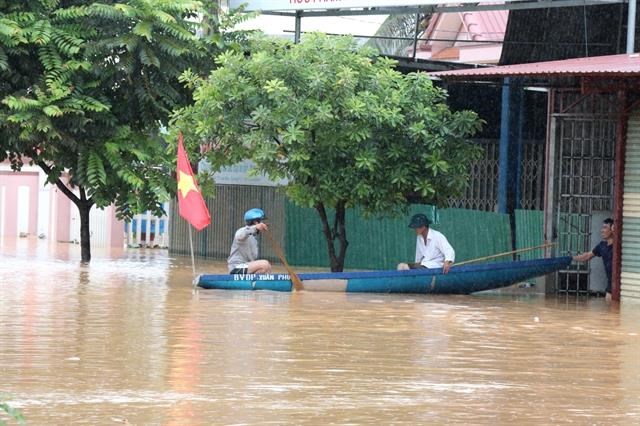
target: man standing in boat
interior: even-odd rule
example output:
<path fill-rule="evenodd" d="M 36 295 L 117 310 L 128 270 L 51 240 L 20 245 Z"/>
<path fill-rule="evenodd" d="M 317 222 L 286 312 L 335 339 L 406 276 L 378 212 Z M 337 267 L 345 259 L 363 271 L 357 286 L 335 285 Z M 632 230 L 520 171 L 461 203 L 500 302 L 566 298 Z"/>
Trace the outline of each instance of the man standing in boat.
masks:
<path fill-rule="evenodd" d="M 592 251 L 583 253 L 579 255 L 573 256 L 573 261 L 587 262 L 596 257 L 601 257 L 607 277 L 606 297 L 607 301 L 611 299 L 611 287 L 612 265 L 612 260 L 614 236 L 614 221 L 610 217 L 604 220 L 600 230 L 602 240 Z"/>
<path fill-rule="evenodd" d="M 256 236 L 262 231 L 268 231 L 268 225 L 262 221 L 266 219 L 264 211 L 256 207 L 245 212 L 244 218 L 246 225 L 238 229 L 235 234 L 230 253 L 227 261 L 230 274 L 267 274 L 271 273 L 271 265 L 269 261 L 264 259 L 258 259 L 258 243 Z"/>
<path fill-rule="evenodd" d="M 430 228 L 431 221 L 423 214 L 415 214 L 410 220 L 409 227 L 414 229 L 417 234 L 415 263 L 400 263 L 397 267 L 398 270 L 404 270 L 424 268 L 443 268 L 443 274 L 447 274 L 455 259 L 455 251 L 443 234 Z"/>

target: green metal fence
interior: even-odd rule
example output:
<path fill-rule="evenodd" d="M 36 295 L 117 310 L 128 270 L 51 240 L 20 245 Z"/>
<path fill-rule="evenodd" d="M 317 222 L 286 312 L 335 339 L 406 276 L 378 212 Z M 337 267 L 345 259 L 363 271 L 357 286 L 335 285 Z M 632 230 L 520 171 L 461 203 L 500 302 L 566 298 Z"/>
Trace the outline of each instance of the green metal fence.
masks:
<path fill-rule="evenodd" d="M 415 233 L 407 226 L 410 215 L 421 212 L 431 216 L 432 206 L 420 205 L 412 205 L 406 217 L 381 219 L 373 218 L 363 218 L 355 208 L 347 211 L 346 220 L 347 238 L 349 244 L 345 261 L 345 269 L 392 269 L 400 262 L 413 261 L 415 254 Z M 511 247 L 508 215 L 463 209 L 444 209 L 438 211 L 439 221 L 433 228 L 443 232 L 456 251 L 456 261 L 459 262 L 509 251 Z M 318 214 L 314 209 L 300 208 L 285 200 L 286 230 L 286 249 L 288 260 L 293 265 L 328 267 L 329 263 L 326 244 Z"/>
<path fill-rule="evenodd" d="M 296 266 L 329 267 L 326 243 L 318 214 L 314 209 L 297 207 L 274 188 L 231 186 L 218 186 L 217 197 L 207 199 L 213 223 L 203 231 L 194 233 L 194 248 L 197 256 L 222 260 L 227 258 L 234 230 L 242 224 L 242 213 L 248 208 L 259 206 L 264 208 L 268 213 L 274 236 L 284 247 L 288 262 Z M 399 262 L 413 261 L 415 253 L 415 234 L 407 225 L 411 214 L 422 212 L 433 218 L 433 208 L 426 205 L 412 205 L 406 216 L 395 218 L 363 218 L 357 209 L 348 209 L 346 217 L 347 238 L 349 242 L 344 269 L 394 269 Z M 456 251 L 456 263 L 511 251 L 511 235 L 508 215 L 475 210 L 449 208 L 438 210 L 439 222 L 431 226 L 446 236 Z M 542 211 L 516 211 L 518 249 L 542 244 Z M 179 217 L 173 204 L 171 218 L 170 253 L 189 254 L 188 230 L 186 222 Z M 260 250 L 261 256 L 272 261 L 278 260 L 268 244 L 262 240 Z M 541 250 L 521 253 L 520 259 L 530 259 L 544 256 Z M 488 261 L 501 261 L 512 260 L 509 255 Z"/>
<path fill-rule="evenodd" d="M 544 244 L 544 215 L 542 210 L 515 210 L 516 236 L 516 249 L 521 249 L 538 246 Z M 538 249 L 519 253 L 517 257 L 521 260 L 529 260 L 544 257 L 544 249 Z"/>

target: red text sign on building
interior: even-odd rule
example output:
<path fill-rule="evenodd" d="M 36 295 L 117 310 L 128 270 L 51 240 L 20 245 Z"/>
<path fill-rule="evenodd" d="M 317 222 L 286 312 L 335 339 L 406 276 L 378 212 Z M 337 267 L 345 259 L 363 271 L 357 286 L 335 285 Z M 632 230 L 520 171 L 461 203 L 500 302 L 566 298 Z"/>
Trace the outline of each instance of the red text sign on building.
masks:
<path fill-rule="evenodd" d="M 228 5 L 232 8 L 240 7 L 243 4 L 247 4 L 246 10 L 251 11 L 275 11 L 298 10 L 311 10 L 334 9 L 385 7 L 399 7 L 429 5 L 439 5 L 469 3 L 477 3 L 477 0 L 230 0 Z"/>

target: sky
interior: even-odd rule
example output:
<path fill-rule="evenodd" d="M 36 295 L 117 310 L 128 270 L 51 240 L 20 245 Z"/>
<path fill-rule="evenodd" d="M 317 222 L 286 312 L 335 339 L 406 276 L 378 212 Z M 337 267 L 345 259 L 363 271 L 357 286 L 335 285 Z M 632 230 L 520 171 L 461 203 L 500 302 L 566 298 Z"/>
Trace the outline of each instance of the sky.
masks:
<path fill-rule="evenodd" d="M 329 33 L 360 35 L 369 36 L 374 35 L 382 22 L 386 19 L 387 15 L 365 15 L 361 16 L 327 17 L 303 17 L 301 20 L 301 32 L 319 31 Z M 295 28 L 295 19 L 290 17 L 267 15 L 261 15 L 256 18 L 241 24 L 237 29 L 259 29 L 268 34 L 272 35 L 293 37 L 293 32 Z"/>

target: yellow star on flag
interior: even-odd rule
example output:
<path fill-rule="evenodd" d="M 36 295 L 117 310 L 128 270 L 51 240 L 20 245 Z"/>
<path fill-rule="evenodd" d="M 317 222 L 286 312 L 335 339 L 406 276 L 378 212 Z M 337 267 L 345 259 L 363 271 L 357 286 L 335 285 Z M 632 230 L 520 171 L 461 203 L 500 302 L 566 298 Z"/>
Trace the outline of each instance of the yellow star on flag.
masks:
<path fill-rule="evenodd" d="M 194 191 L 199 192 L 194 180 L 193 176 L 183 172 L 184 171 L 179 171 L 178 184 L 178 189 L 183 197 L 181 198 L 186 198 L 189 192 L 193 190 Z"/>

